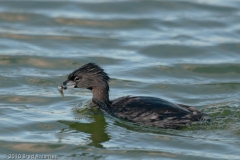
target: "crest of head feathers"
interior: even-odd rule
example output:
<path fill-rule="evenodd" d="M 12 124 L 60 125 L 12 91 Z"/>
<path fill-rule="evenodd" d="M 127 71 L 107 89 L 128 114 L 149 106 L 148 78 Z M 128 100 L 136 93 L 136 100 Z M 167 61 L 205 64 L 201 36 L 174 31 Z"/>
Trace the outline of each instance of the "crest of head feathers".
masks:
<path fill-rule="evenodd" d="M 104 70 L 96 64 L 91 62 L 92 63 L 88 63 L 82 66 L 78 69 L 69 74 L 68 79 L 72 80 L 76 76 L 79 74 L 88 74 L 95 75 L 97 77 L 102 77 L 104 81 L 108 82 L 110 78 L 109 78 L 108 74 L 104 72 Z"/>

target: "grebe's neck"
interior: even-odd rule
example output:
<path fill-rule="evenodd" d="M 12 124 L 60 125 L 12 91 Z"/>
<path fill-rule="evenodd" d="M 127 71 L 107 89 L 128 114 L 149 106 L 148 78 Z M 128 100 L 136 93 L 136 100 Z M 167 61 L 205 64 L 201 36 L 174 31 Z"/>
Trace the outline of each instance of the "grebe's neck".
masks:
<path fill-rule="evenodd" d="M 109 90 L 108 86 L 99 86 L 101 87 L 96 87 L 92 88 L 92 90 L 93 96 L 92 101 L 96 104 L 102 109 L 106 111 L 109 109 L 110 105 L 109 94 Z"/>

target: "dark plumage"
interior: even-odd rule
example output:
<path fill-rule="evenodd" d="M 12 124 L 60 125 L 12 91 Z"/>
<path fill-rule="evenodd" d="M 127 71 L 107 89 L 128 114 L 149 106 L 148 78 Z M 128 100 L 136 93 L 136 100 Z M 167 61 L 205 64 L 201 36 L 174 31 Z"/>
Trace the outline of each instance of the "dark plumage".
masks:
<path fill-rule="evenodd" d="M 69 74 L 68 79 L 59 86 L 58 88 L 61 94 L 63 95 L 62 89 L 73 88 L 86 88 L 91 90 L 93 94 L 92 101 L 102 110 L 113 116 L 148 126 L 158 127 L 163 128 L 174 128 L 174 129 L 185 126 L 186 124 L 190 124 L 194 121 L 199 121 L 203 118 L 205 114 L 192 107 L 180 104 L 175 104 L 160 98 L 139 96 L 129 96 L 121 97 L 117 99 L 110 101 L 109 98 L 109 86 L 108 84 L 109 78 L 108 74 L 104 72 L 104 70 L 97 65 L 93 63 L 89 63 L 84 65 L 78 69 Z"/>

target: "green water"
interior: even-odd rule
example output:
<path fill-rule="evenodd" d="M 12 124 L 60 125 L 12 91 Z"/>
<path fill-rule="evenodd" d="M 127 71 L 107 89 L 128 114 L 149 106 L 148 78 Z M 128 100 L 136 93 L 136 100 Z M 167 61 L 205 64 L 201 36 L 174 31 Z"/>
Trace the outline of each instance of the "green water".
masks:
<path fill-rule="evenodd" d="M 181 159 L 187 160 L 218 159 L 240 159 L 240 82 L 240 2 L 231 0 L 226 1 L 188 0 L 184 1 L 132 0 L 127 1 L 121 0 L 116 1 L 108 0 L 95 1 L 79 0 L 59 1 L 61 0 L 13 1 L 0 1 L 0 159 L 12 159 L 14 155 L 20 156 L 27 155 L 39 155 L 55 156 L 59 159 L 162 159 L 172 160 Z M 139 95 L 160 97 L 173 102 L 191 105 L 210 115 L 211 121 L 207 123 L 191 125 L 181 130 L 168 130 L 144 127 L 117 119 L 108 115 L 92 110 L 89 105 L 92 96 L 89 90 L 81 89 L 66 90 L 64 99 L 58 92 L 57 86 L 64 81 L 70 72 L 88 62 L 94 62 L 104 68 L 111 78 L 110 87 L 110 99 L 126 95 Z"/>

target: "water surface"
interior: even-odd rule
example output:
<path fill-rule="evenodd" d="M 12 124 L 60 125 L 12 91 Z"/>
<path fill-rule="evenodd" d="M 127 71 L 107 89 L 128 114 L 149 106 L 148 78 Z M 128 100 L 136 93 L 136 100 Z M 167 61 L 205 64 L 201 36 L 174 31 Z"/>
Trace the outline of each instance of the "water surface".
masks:
<path fill-rule="evenodd" d="M 63 1 L 59 0 L 51 0 L 22 1 L 0 1 L 0 129 L 0 154 L 2 160 L 5 154 L 32 154 L 57 155 L 58 159 L 166 159 L 171 160 L 182 159 L 187 160 L 196 159 L 240 159 L 240 103 L 239 99 L 240 79 L 240 2 L 231 0 L 226 1 L 188 0 L 183 1 L 139 0 L 119 1 L 105 0 L 98 1 L 76 0 Z M 104 114 L 92 111 L 88 104 L 92 96 L 88 90 L 82 89 L 69 90 L 65 92 L 65 99 L 61 97 L 57 90 L 57 86 L 64 81 L 70 72 L 88 62 L 98 63 L 111 76 L 110 89 L 110 99 L 126 95 L 139 95 L 160 97 L 175 102 L 194 106 L 210 115 L 212 122 L 187 127 L 182 130 L 166 130 L 146 127 L 128 123 Z"/>

